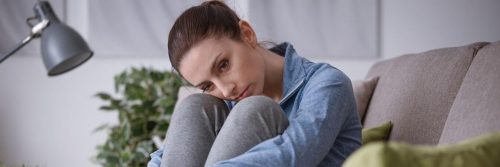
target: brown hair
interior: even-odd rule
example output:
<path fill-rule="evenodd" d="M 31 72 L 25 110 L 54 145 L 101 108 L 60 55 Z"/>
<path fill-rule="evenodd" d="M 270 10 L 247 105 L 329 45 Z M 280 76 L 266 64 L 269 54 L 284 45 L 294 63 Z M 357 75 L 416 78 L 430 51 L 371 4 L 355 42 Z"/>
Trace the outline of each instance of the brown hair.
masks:
<path fill-rule="evenodd" d="M 183 12 L 176 20 L 169 34 L 168 43 L 168 49 L 170 61 L 174 69 L 179 72 L 179 66 L 182 59 L 185 54 L 192 46 L 205 39 L 213 37 L 215 38 L 226 37 L 237 41 L 241 41 L 239 23 L 240 19 L 232 9 L 222 2 L 218 1 L 207 1 L 197 6 L 194 6 Z"/>

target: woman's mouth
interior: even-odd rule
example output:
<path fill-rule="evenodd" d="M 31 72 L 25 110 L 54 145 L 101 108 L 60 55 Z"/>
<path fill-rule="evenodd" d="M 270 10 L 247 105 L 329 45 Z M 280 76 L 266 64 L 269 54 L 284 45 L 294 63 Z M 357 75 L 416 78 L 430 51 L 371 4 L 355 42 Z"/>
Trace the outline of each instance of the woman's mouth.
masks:
<path fill-rule="evenodd" d="M 250 87 L 249 85 L 248 87 L 244 89 L 242 93 L 236 98 L 236 101 L 238 101 L 248 96 L 248 90 Z"/>

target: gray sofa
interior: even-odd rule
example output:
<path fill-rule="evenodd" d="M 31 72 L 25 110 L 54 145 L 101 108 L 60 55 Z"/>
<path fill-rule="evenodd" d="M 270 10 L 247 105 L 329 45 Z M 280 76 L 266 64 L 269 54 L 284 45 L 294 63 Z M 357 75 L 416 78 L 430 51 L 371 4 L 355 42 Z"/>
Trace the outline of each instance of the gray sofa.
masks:
<path fill-rule="evenodd" d="M 463 46 L 437 49 L 421 53 L 405 55 L 376 63 L 367 74 L 366 78 L 380 77 L 367 107 L 366 113 L 362 119 L 363 127 L 374 127 L 388 121 L 393 121 L 393 127 L 389 140 L 413 144 L 436 145 L 456 143 L 460 141 L 500 130 L 500 42 L 491 43 L 481 42 Z"/>

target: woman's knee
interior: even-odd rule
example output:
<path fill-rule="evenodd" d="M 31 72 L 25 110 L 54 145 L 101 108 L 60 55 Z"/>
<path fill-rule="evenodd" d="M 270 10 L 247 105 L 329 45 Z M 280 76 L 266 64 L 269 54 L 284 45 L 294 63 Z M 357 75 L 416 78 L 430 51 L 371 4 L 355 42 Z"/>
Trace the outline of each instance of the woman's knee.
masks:
<path fill-rule="evenodd" d="M 213 110 L 228 110 L 226 105 L 223 100 L 207 94 L 197 93 L 198 94 L 193 94 L 188 96 L 182 100 L 177 103 L 174 110 L 174 115 L 176 115 L 193 116 L 202 114 L 205 115 L 206 113 L 204 112 L 209 112 Z"/>
<path fill-rule="evenodd" d="M 274 117 L 277 116 L 282 117 L 286 117 L 280 106 L 275 101 L 268 97 L 264 96 L 251 96 L 244 99 L 237 103 L 233 109 L 231 111 L 230 117 L 238 117 L 239 120 L 244 119 L 249 120 L 247 119 L 257 118 L 258 115 L 267 117 L 267 115 Z"/>
<path fill-rule="evenodd" d="M 207 107 L 217 105 L 224 105 L 226 104 L 222 100 L 208 94 L 196 93 L 197 94 L 192 94 L 186 97 L 180 101 L 176 104 L 176 109 L 179 108 L 189 108 L 196 107 L 194 108 Z"/>
<path fill-rule="evenodd" d="M 279 104 L 267 97 L 263 96 L 251 96 L 237 103 L 230 113 L 224 125 L 225 127 L 229 126 L 226 131 L 233 131 L 227 133 L 236 134 L 260 134 L 257 136 L 262 136 L 272 137 L 278 134 L 280 134 L 288 127 L 289 123 L 288 119 L 285 113 L 281 108 Z"/>
<path fill-rule="evenodd" d="M 270 98 L 265 96 L 251 96 L 244 99 L 237 103 L 236 107 L 235 105 L 235 109 L 237 108 L 241 110 L 241 109 L 250 110 L 260 111 L 264 109 L 273 108 L 279 107 L 279 105 L 274 101 Z"/>

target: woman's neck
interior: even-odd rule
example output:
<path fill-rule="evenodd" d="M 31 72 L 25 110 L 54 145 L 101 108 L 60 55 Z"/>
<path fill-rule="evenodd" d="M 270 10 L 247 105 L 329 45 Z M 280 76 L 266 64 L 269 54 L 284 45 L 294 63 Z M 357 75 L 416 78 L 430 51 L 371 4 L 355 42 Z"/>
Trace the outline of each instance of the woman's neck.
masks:
<path fill-rule="evenodd" d="M 263 94 L 271 98 L 275 101 L 278 102 L 280 101 L 282 97 L 283 87 L 283 81 L 284 61 L 284 57 L 277 54 L 264 48 L 260 47 L 259 46 L 259 51 L 263 57 L 265 64 L 265 80 Z"/>

